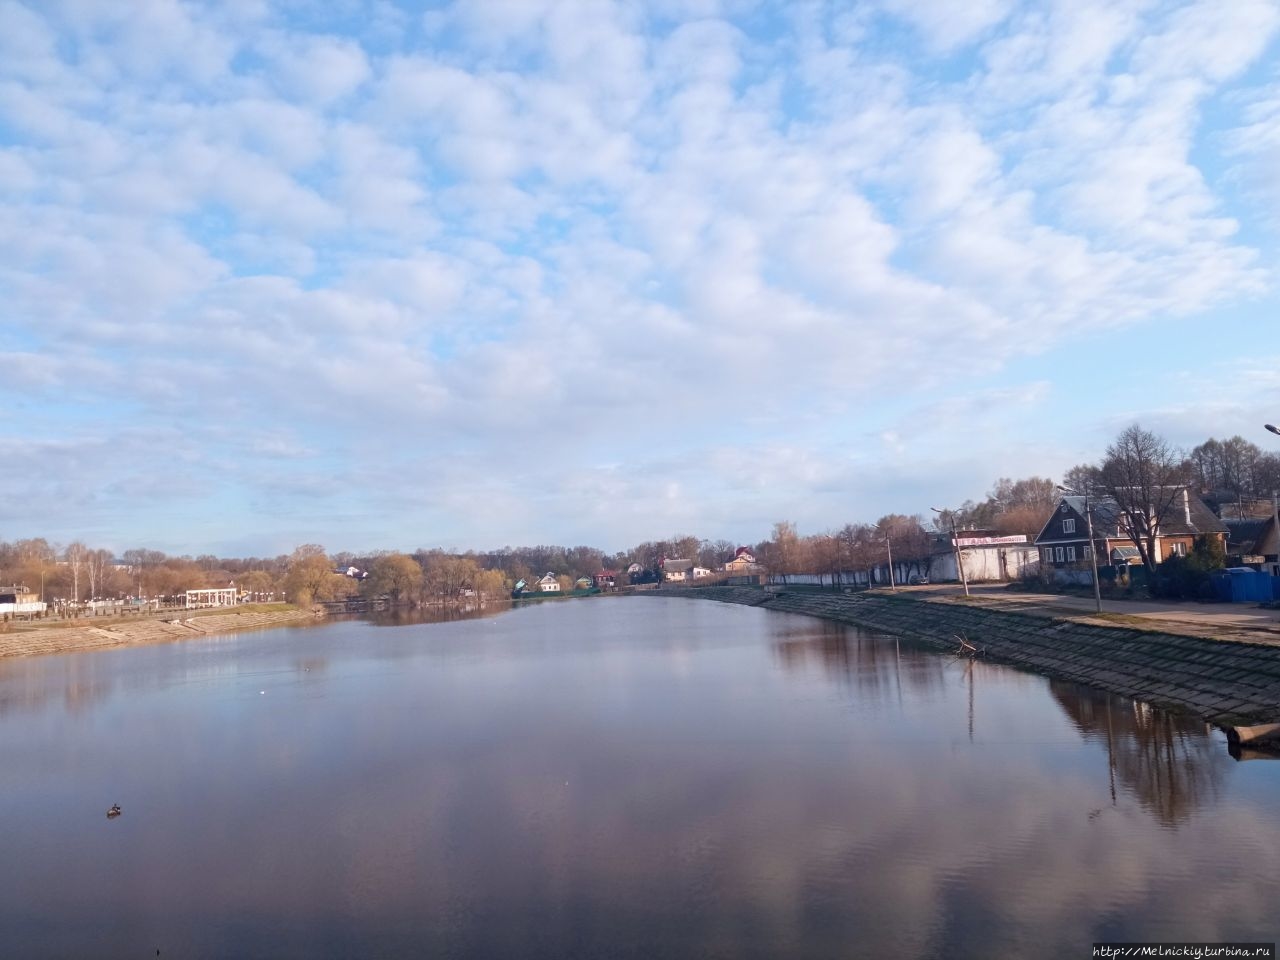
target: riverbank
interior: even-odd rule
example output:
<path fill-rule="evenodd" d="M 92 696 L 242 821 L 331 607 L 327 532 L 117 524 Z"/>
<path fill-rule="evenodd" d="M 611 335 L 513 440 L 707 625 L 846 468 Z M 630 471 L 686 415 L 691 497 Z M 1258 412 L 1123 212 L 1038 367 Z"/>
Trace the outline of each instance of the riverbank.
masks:
<path fill-rule="evenodd" d="M 50 623 L 10 624 L 6 630 L 0 631 L 0 658 L 75 652 L 180 640 L 192 637 L 285 626 L 293 623 L 314 622 L 318 615 L 310 610 L 283 604 L 253 606 L 224 612 L 216 610 L 171 612 L 155 617 L 135 617 L 106 620 L 75 620 Z"/>
<path fill-rule="evenodd" d="M 1099 621 L 1086 615 L 1050 616 L 1028 610 L 1000 610 L 951 600 L 863 593 L 851 594 L 743 587 L 712 587 L 692 589 L 662 589 L 656 594 L 746 604 L 879 630 L 955 653 L 962 639 L 982 652 L 982 656 L 1056 678 L 1083 683 L 1164 708 L 1187 711 L 1224 727 L 1280 722 L 1280 646 L 1175 633 Z"/>

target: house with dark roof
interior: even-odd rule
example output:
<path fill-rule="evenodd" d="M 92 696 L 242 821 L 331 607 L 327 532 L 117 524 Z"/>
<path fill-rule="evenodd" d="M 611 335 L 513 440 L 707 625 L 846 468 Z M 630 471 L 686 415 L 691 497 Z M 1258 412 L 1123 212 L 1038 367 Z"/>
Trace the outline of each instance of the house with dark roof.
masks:
<path fill-rule="evenodd" d="M 1222 520 L 1228 531 L 1226 546 L 1228 566 L 1248 566 L 1263 570 L 1276 576 L 1280 576 L 1280 538 L 1277 534 L 1276 518 L 1272 516 L 1265 519 L 1250 518 Z"/>
<path fill-rule="evenodd" d="M 677 582 L 688 580 L 693 578 L 694 561 L 689 559 L 663 559 L 662 564 L 663 577 L 666 581 Z"/>
<path fill-rule="evenodd" d="M 1142 564 L 1140 552 L 1127 532 L 1129 525 L 1124 511 L 1113 498 L 1067 495 L 1060 498 L 1057 506 L 1034 542 L 1040 551 L 1042 571 L 1060 572 L 1070 580 L 1069 571 L 1089 563 L 1091 551 L 1096 551 L 1097 564 L 1124 567 Z M 1170 501 L 1171 505 L 1157 527 L 1153 562 L 1158 563 L 1172 555 L 1187 556 L 1199 536 L 1213 537 L 1225 546 L 1229 529 L 1199 497 L 1180 486 Z M 1089 541 L 1086 501 L 1092 518 L 1093 544 Z"/>

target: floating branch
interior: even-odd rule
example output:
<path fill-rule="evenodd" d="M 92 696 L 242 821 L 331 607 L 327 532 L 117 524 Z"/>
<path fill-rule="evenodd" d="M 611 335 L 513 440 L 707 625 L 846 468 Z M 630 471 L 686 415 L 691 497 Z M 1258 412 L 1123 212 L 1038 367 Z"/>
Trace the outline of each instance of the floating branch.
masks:
<path fill-rule="evenodd" d="M 964 657 L 975 658 L 985 654 L 985 648 L 980 648 L 970 642 L 966 635 L 962 633 L 953 635 L 953 639 L 959 644 L 955 657 Z"/>

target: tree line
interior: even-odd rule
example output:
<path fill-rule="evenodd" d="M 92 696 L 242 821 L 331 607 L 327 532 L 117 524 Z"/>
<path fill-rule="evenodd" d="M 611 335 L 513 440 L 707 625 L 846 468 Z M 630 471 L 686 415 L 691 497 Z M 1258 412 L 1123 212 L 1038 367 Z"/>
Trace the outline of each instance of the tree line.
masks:
<path fill-rule="evenodd" d="M 595 547 L 546 545 L 459 552 L 427 547 L 412 552 L 332 553 L 313 543 L 276 557 L 171 556 L 145 548 L 131 548 L 119 554 L 77 540 L 60 547 L 41 537 L 0 542 L 0 585 L 19 584 L 50 598 L 77 602 L 90 599 L 175 596 L 191 589 L 234 586 L 255 599 L 284 599 L 304 603 L 361 595 L 389 596 L 403 602 L 428 602 L 469 593 L 493 597 L 507 594 L 518 580 L 530 582 L 551 571 L 565 584 L 606 571 L 616 572 L 625 584 L 629 567 L 638 566 L 640 580 L 659 579 L 663 559 L 688 559 L 711 570 L 719 569 L 746 545 L 773 575 L 824 574 L 836 582 L 849 573 L 884 566 L 891 549 L 898 573 L 926 575 L 940 535 L 952 529 L 1037 536 L 1064 490 L 1113 499 L 1118 506 L 1122 530 L 1135 543 L 1145 567 L 1155 570 L 1155 535 L 1185 484 L 1214 507 L 1269 497 L 1280 488 L 1280 454 L 1267 452 L 1238 436 L 1225 440 L 1210 439 L 1186 452 L 1136 424 L 1121 432 L 1096 463 L 1081 464 L 1065 472 L 1061 486 L 1048 477 L 999 478 L 984 497 L 930 515 L 889 513 L 872 522 L 850 522 L 837 529 L 803 536 L 789 520 L 775 523 L 768 537 L 752 544 L 681 534 L 610 553 Z M 343 574 L 349 567 L 368 574 L 361 580 Z"/>

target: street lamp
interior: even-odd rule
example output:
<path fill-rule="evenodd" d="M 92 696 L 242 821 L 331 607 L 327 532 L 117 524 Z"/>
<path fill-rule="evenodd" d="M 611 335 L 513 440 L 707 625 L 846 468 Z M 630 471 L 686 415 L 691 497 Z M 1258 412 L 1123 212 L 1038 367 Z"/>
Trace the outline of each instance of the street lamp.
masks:
<path fill-rule="evenodd" d="M 963 556 L 958 544 L 958 537 L 953 513 L 948 513 L 952 533 L 953 551 L 956 559 L 958 571 L 961 579 L 964 591 L 966 597 L 970 596 L 969 589 L 963 563 Z M 939 508 L 931 507 L 931 510 L 941 516 L 945 512 Z"/>
<path fill-rule="evenodd" d="M 1089 539 L 1089 554 L 1091 563 L 1092 581 L 1096 609 L 1097 613 L 1102 613 L 1099 578 L 1096 559 L 1096 545 L 1094 541 L 1092 518 L 1092 512 L 1088 489 L 1084 492 L 1086 525 Z M 1057 489 L 1064 493 L 1071 493 L 1066 487 L 1057 484 Z"/>
<path fill-rule="evenodd" d="M 893 561 L 891 547 L 891 540 L 889 532 L 876 525 L 873 529 L 884 535 L 888 557 L 888 567 L 890 584 L 892 592 L 896 592 L 896 585 L 894 577 Z"/>
<path fill-rule="evenodd" d="M 1280 494 L 1273 490 L 1273 525 L 1276 530 L 1280 532 Z M 1265 424 L 1265 429 L 1274 434 L 1280 435 L 1280 428 L 1272 424 Z M 1272 569 L 1275 570 L 1280 569 L 1280 562 Z M 1280 561 L 1280 555 L 1276 558 Z"/>

